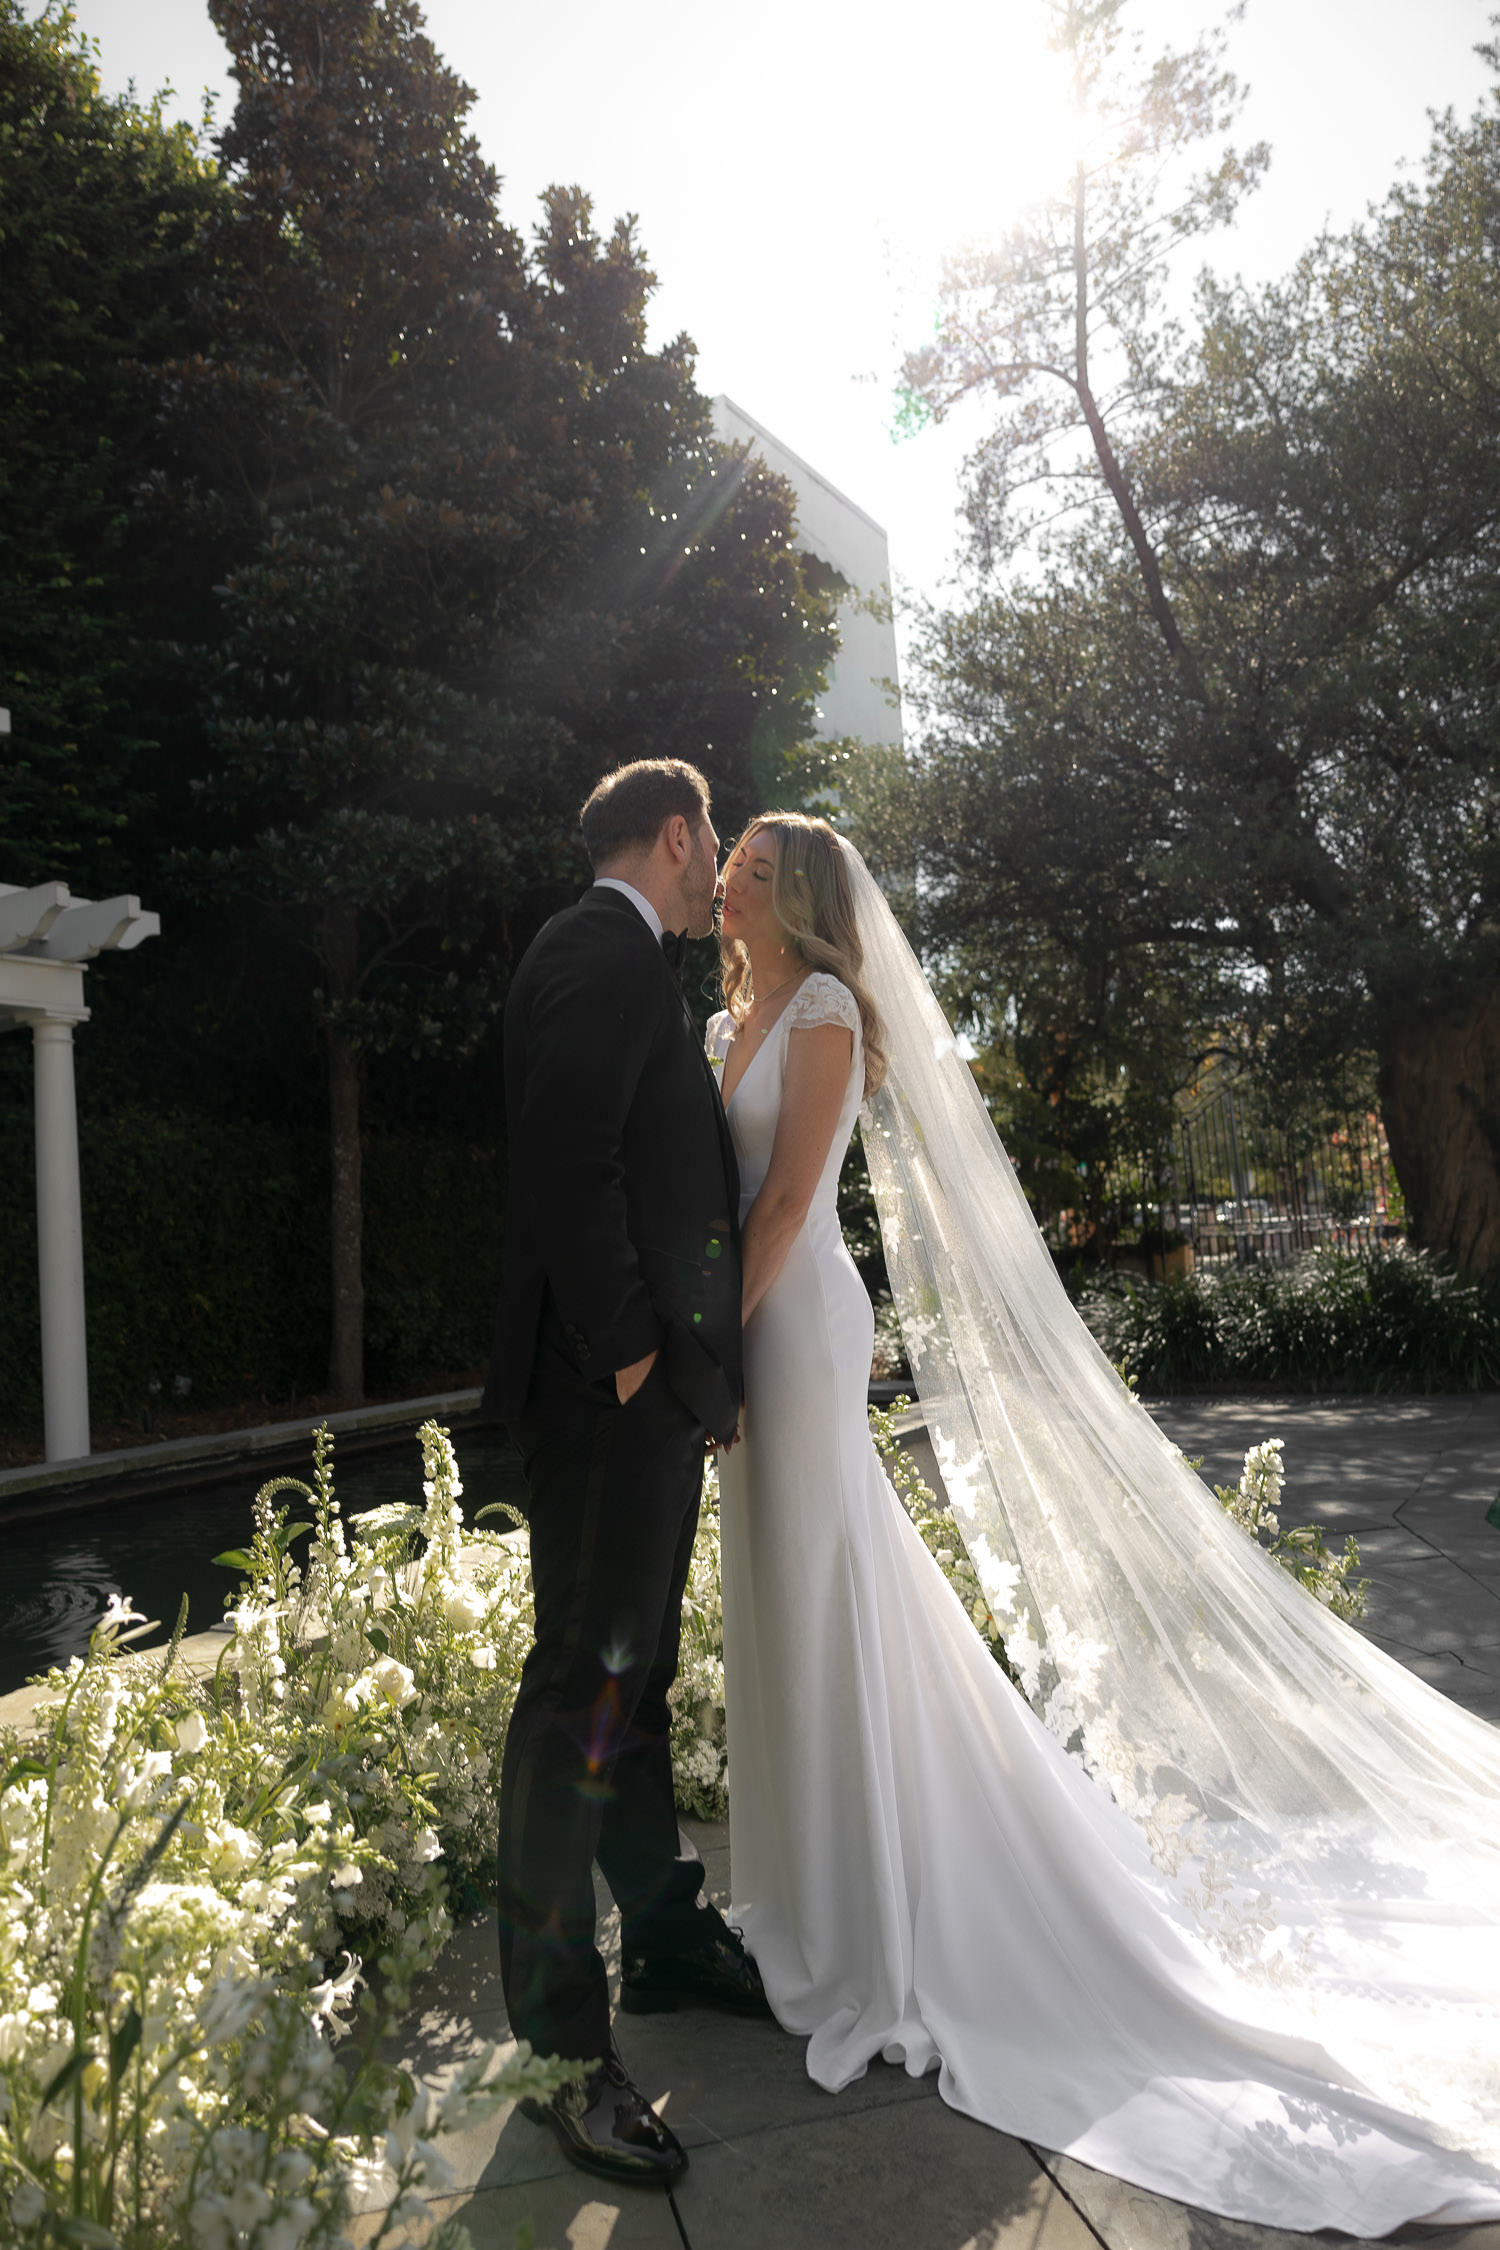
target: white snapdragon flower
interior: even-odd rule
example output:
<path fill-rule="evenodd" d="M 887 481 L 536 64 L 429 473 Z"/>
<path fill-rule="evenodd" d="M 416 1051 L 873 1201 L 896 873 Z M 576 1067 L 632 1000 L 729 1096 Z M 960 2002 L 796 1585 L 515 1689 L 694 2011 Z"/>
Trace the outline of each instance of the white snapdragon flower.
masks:
<path fill-rule="evenodd" d="M 497 1667 L 497 1652 L 491 1643 L 476 1644 L 469 1653 L 471 1664 L 483 1671 L 494 1671 Z"/>
<path fill-rule="evenodd" d="M 147 1622 L 145 1613 L 134 1609 L 132 1597 L 111 1592 L 98 1629 L 117 1631 L 131 1624 Z"/>
<path fill-rule="evenodd" d="M 329 1879 L 329 1888 L 336 1891 L 351 1889 L 363 1883 L 363 1870 L 355 1863 L 351 1861 L 342 1864 L 333 1872 Z"/>
<path fill-rule="evenodd" d="M 202 1750 L 208 1739 L 208 1728 L 202 1713 L 192 1709 L 177 1720 L 175 1730 L 178 1749 L 191 1755 Z"/>
<path fill-rule="evenodd" d="M 346 1966 L 336 1977 L 323 1980 L 308 1992 L 308 2006 L 314 2023 L 326 2020 L 334 2031 L 344 2028 L 338 2020 L 341 2013 L 351 2005 L 360 1979 L 361 1959 L 345 1951 L 344 1958 Z"/>
<path fill-rule="evenodd" d="M 118 1796 L 119 1807 L 126 1812 L 137 1812 L 154 1796 L 160 1783 L 171 1775 L 173 1762 L 169 1751 L 148 1751 L 144 1755 L 138 1768 L 126 1781 Z"/>
<path fill-rule="evenodd" d="M 261 1857 L 261 1848 L 254 1838 L 242 1828 L 232 1823 L 227 1823 L 218 1828 L 206 1827 L 204 1833 L 210 1864 L 216 1874 L 232 1877 L 242 1873 Z"/>

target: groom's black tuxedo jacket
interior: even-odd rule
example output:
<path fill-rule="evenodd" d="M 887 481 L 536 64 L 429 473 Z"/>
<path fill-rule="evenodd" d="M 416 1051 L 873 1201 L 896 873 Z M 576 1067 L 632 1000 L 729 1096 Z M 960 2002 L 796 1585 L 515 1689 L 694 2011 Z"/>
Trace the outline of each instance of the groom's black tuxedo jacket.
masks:
<path fill-rule="evenodd" d="M 485 1410 L 515 1424 L 527 1405 L 543 1323 L 587 1379 L 610 1385 L 616 1371 L 661 1348 L 667 1383 L 705 1428 L 727 1442 L 738 1420 L 741 1391 L 741 1282 L 737 1168 L 719 1093 L 674 970 L 636 906 L 620 892 L 596 887 L 546 925 L 526 953 L 513 980 L 504 1020 L 509 1182 L 500 1304 Z"/>

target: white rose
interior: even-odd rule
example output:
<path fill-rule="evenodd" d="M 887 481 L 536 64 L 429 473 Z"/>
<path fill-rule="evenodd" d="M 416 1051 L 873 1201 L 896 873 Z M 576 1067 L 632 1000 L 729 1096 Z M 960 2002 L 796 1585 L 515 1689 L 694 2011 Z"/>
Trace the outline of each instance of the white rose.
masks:
<path fill-rule="evenodd" d="M 488 1605 L 476 1589 L 464 1583 L 459 1583 L 451 1587 L 444 1601 L 444 1611 L 448 1621 L 459 1631 L 467 1632 L 476 1629 L 484 1620 Z"/>
<path fill-rule="evenodd" d="M 375 1690 L 395 1709 L 403 1708 L 415 1699 L 414 1672 L 389 1655 L 379 1659 L 371 1669 L 370 1676 Z"/>

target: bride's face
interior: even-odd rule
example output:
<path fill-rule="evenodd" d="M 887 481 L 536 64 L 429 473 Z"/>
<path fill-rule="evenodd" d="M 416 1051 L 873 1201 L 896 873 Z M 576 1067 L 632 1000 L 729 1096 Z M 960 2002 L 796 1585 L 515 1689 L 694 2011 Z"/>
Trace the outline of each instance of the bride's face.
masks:
<path fill-rule="evenodd" d="M 734 852 L 723 874 L 722 930 L 725 938 L 744 944 L 751 952 L 778 949 L 785 941 L 785 933 L 773 909 L 772 894 L 777 842 L 772 831 L 758 831 L 749 836 Z"/>

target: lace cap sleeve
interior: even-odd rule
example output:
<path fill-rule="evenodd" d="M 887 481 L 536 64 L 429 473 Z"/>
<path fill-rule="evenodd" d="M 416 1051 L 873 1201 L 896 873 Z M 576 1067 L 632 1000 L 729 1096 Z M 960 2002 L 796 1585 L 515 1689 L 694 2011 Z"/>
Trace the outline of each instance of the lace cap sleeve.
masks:
<path fill-rule="evenodd" d="M 813 972 L 806 979 L 785 1010 L 785 1021 L 788 1029 L 809 1028 L 831 1024 L 841 1025 L 857 1034 L 860 1026 L 858 1005 L 848 987 L 835 977 L 825 972 Z"/>

